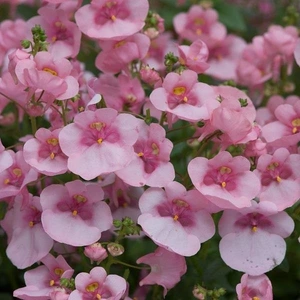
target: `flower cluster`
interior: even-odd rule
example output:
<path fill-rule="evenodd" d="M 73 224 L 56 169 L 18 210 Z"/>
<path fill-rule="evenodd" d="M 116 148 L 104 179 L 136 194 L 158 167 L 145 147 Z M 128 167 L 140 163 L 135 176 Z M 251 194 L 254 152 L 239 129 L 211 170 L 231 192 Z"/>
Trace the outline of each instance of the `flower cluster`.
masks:
<path fill-rule="evenodd" d="M 165 30 L 164 19 L 150 7 L 150 0 L 93 0 L 86 4 L 79 0 L 43 0 L 37 15 L 25 20 L 19 18 L 15 1 L 9 8 L 14 19 L 0 22 L 0 206 L 3 213 L 0 217 L 1 234 L 7 237 L 6 255 L 14 266 L 24 271 L 25 286 L 14 289 L 13 296 L 25 300 L 138 299 L 168 297 L 169 290 L 186 278 L 193 284 L 185 298 L 217 299 L 227 293 L 232 296 L 235 288 L 238 300 L 273 300 L 272 279 L 265 275 L 283 262 L 287 253 L 286 237 L 291 242 L 298 239 L 290 237 L 295 228 L 294 218 L 299 220 L 298 201 L 300 197 L 300 99 L 292 73 L 300 67 L 300 42 L 297 24 L 299 16 L 290 9 L 286 17 L 291 23 L 270 26 L 249 42 L 231 32 L 221 21 L 218 10 L 206 3 L 189 5 L 186 1 L 177 1 L 187 9 L 175 15 L 173 21 L 174 37 Z M 217 264 L 234 274 L 245 273 L 230 287 L 219 275 L 213 283 L 208 274 Z M 20 1 L 34 7 L 34 1 Z"/>

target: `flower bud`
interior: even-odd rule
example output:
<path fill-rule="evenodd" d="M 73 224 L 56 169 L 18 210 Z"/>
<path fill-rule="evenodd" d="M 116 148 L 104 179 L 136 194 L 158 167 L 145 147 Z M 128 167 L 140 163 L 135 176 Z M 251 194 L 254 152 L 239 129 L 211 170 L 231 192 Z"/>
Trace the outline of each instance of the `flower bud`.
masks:
<path fill-rule="evenodd" d="M 64 288 L 56 287 L 50 292 L 50 294 L 49 295 L 51 300 L 67 300 L 69 297 L 70 296 Z"/>
<path fill-rule="evenodd" d="M 118 256 L 123 254 L 124 252 L 124 247 L 122 245 L 115 243 L 109 243 L 107 246 L 107 248 L 109 252 L 112 256 Z"/>
<path fill-rule="evenodd" d="M 102 247 L 103 246 L 99 243 L 97 242 L 93 244 L 85 247 L 84 252 L 84 253 L 87 257 L 91 259 L 91 263 L 95 261 L 95 262 L 99 263 L 105 259 L 106 259 L 108 255 L 106 249 Z"/>
<path fill-rule="evenodd" d="M 143 81 L 148 84 L 151 85 L 153 85 L 160 80 L 161 80 L 159 73 L 153 69 L 148 66 L 143 66 L 140 71 L 140 75 L 142 80 Z"/>

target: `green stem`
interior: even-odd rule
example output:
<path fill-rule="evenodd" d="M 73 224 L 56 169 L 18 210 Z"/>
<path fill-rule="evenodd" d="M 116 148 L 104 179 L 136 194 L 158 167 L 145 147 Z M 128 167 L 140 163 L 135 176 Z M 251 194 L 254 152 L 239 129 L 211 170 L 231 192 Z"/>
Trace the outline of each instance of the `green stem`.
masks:
<path fill-rule="evenodd" d="M 37 126 L 36 117 L 32 116 L 30 116 L 31 123 L 32 133 L 34 136 L 37 130 Z"/>
<path fill-rule="evenodd" d="M 65 104 L 68 104 L 63 102 L 61 103 L 62 111 L 62 117 L 64 125 L 65 127 L 67 124 L 66 111 L 66 107 Z"/>
<path fill-rule="evenodd" d="M 120 264 L 131 268 L 140 269 L 138 270 L 152 269 L 149 267 L 140 267 L 129 264 L 118 260 L 114 260 L 113 264 Z"/>

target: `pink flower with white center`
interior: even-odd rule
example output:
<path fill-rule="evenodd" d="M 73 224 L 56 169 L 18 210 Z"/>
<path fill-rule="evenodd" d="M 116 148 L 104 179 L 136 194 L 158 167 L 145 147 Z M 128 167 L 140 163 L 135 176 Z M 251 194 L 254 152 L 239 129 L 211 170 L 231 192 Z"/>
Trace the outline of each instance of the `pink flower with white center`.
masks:
<path fill-rule="evenodd" d="M 152 285 L 156 284 L 161 285 L 164 289 L 164 297 L 165 297 L 169 289 L 173 288 L 180 280 L 181 276 L 185 274 L 187 269 L 186 263 L 184 257 L 172 252 L 170 252 L 163 248 L 159 247 L 154 252 L 141 257 L 137 261 L 138 265 L 142 263 L 147 264 L 151 266 L 151 272 L 144 278 L 139 282 L 139 286 L 148 285 Z"/>
<path fill-rule="evenodd" d="M 161 87 L 155 89 L 150 95 L 150 101 L 158 110 L 171 113 L 181 119 L 189 121 L 196 121 L 209 119 L 211 111 L 219 106 L 214 90 L 209 85 L 198 82 L 198 77 L 196 72 L 190 70 L 186 70 L 180 75 L 173 72 L 169 73 L 165 78 Z"/>
<path fill-rule="evenodd" d="M 13 163 L 13 159 L 9 152 L 6 151 L 5 148 L 2 143 L 1 138 L 0 141 L 0 172 L 1 172 L 10 167 Z"/>
<path fill-rule="evenodd" d="M 116 171 L 117 176 L 121 178 L 126 183 L 133 186 L 140 186 L 147 185 L 157 187 L 163 187 L 174 179 L 175 175 L 174 167 L 170 162 L 170 156 L 173 146 L 172 142 L 165 137 L 166 134 L 164 128 L 158 124 L 153 123 L 148 126 L 142 119 L 139 123 L 139 137 L 134 145 L 135 157 L 129 164 L 129 165 L 118 171 Z"/>
<path fill-rule="evenodd" d="M 246 274 L 244 274 L 241 278 L 241 282 L 236 286 L 236 290 L 238 298 L 238 300 L 273 300 L 272 284 L 268 277 L 264 274 L 257 276 L 253 276 Z"/>
<path fill-rule="evenodd" d="M 50 237 L 59 242 L 74 246 L 83 246 L 92 244 L 100 239 L 102 232 L 110 228 L 112 224 L 112 219 L 111 212 L 107 204 L 102 200 L 104 195 L 103 191 L 99 184 L 91 183 L 84 183 L 80 180 L 76 180 L 71 182 L 66 183 L 65 186 L 56 184 L 46 187 L 40 195 L 43 212 L 41 218 L 44 229 Z"/>
<path fill-rule="evenodd" d="M 290 235 L 294 229 L 294 223 L 292 218 L 284 211 L 278 212 L 275 204 L 266 201 L 259 203 L 252 201 L 252 206 L 248 208 L 244 208 L 239 210 L 225 210 L 219 222 L 219 233 L 222 238 L 219 247 L 221 256 L 225 263 L 231 268 L 248 274 L 254 276 L 258 276 L 271 270 L 281 263 L 285 257 L 286 247 L 284 239 Z"/>
<path fill-rule="evenodd" d="M 179 60 L 180 64 L 185 66 L 189 69 L 199 74 L 204 72 L 205 71 L 209 68 L 209 64 L 207 62 L 208 57 L 209 53 L 208 49 L 206 45 L 202 40 L 198 39 L 189 46 L 185 45 L 182 45 L 178 46 L 179 58 Z"/>
<path fill-rule="evenodd" d="M 110 40 L 100 41 L 99 44 L 102 49 L 102 51 L 97 55 L 95 63 L 96 67 L 100 70 L 105 73 L 118 73 L 123 70 L 128 72 L 128 68 L 130 63 L 135 60 L 139 60 L 143 59 L 146 55 L 150 46 L 150 39 L 146 35 L 139 33 L 122 40 Z"/>
<path fill-rule="evenodd" d="M 66 58 L 56 58 L 49 52 L 42 51 L 37 53 L 35 57 L 19 60 L 16 65 L 15 72 L 18 79 L 24 86 L 35 89 L 40 89 L 53 95 L 59 100 L 68 99 L 74 97 L 78 93 L 79 87 L 77 79 L 71 75 L 72 65 Z"/>
<path fill-rule="evenodd" d="M 126 283 L 125 279 L 117 275 L 107 275 L 105 269 L 101 267 L 95 267 L 88 273 L 83 272 L 78 274 L 75 278 L 75 285 L 76 289 L 70 294 L 69 300 L 83 300 L 81 299 L 90 300 L 117 300 L 121 299 L 124 294 L 126 290 Z"/>
<path fill-rule="evenodd" d="M 222 23 L 218 22 L 218 14 L 216 10 L 212 9 L 205 9 L 199 5 L 193 5 L 187 13 L 181 13 L 175 16 L 174 21 L 174 26 L 175 30 L 180 37 L 187 40 L 194 41 L 200 38 L 202 41 L 206 43 L 209 49 L 217 43 L 221 41 L 225 38 L 226 34 L 226 27 Z"/>
<path fill-rule="evenodd" d="M 2 199 L 10 196 L 14 196 L 21 193 L 22 189 L 25 189 L 27 184 L 34 181 L 38 178 L 38 173 L 29 165 L 25 161 L 23 155 L 23 151 L 19 151 L 16 153 L 10 150 L 7 150 L 7 153 L 9 153 L 13 161 L 12 165 L 4 170 L 0 174 L 0 199 Z"/>
<path fill-rule="evenodd" d="M 79 175 L 86 180 L 90 180 L 104 173 L 110 173 L 121 169 L 128 165 L 135 157 L 133 146 L 137 139 L 138 135 L 138 122 L 136 118 L 127 114 L 119 114 L 116 110 L 108 108 L 104 108 L 93 111 L 85 111 L 75 116 L 74 123 L 68 125 L 63 128 L 59 134 L 59 138 L 61 149 L 68 157 L 68 167 L 71 172 Z"/>
<path fill-rule="evenodd" d="M 58 58 L 67 57 L 75 57 L 79 53 L 80 47 L 81 36 L 81 32 L 77 26 L 74 22 L 69 21 L 69 17 L 68 12 L 61 9 L 57 9 L 53 7 L 48 6 L 38 9 L 39 16 L 36 16 L 27 21 L 30 28 L 34 27 L 36 24 L 40 24 L 45 31 L 47 38 L 48 46 L 48 50 L 52 53 L 54 57 Z"/>
<path fill-rule="evenodd" d="M 265 154 L 259 157 L 256 170 L 253 172 L 260 178 L 262 187 L 258 196 L 261 201 L 269 201 L 273 203 L 277 206 L 278 212 L 292 206 L 300 197 L 300 154 L 290 154 L 286 148 L 280 148 L 275 151 L 273 155 Z"/>
<path fill-rule="evenodd" d="M 49 299 L 50 294 L 58 287 L 60 287 L 60 278 L 66 278 L 70 279 L 72 277 L 74 270 L 69 266 L 65 260 L 61 255 L 56 258 L 49 254 L 40 261 L 45 264 L 34 269 L 27 271 L 24 276 L 26 286 L 18 289 L 14 291 L 13 296 L 21 299 L 28 300 L 30 299 L 45 300 Z"/>
<path fill-rule="evenodd" d="M 241 38 L 237 36 L 230 34 L 225 37 L 225 39 L 220 42 L 210 49 L 208 62 L 209 66 L 208 70 L 204 73 L 220 80 L 227 80 L 229 79 L 236 80 L 237 74 L 236 76 L 236 71 L 237 65 L 242 53 L 246 46 L 246 42 Z"/>
<path fill-rule="evenodd" d="M 103 40 L 108 39 L 120 39 L 134 34 L 143 28 L 145 19 L 147 15 L 149 7 L 149 4 L 147 0 L 116 0 L 112 1 L 108 0 L 92 0 L 91 3 L 80 8 L 75 14 L 75 19 L 79 29 L 89 37 Z"/>
<path fill-rule="evenodd" d="M 250 171 L 250 162 L 244 157 L 240 156 L 232 157 L 230 153 L 225 151 L 221 151 L 214 158 L 210 159 L 202 157 L 198 157 L 191 160 L 188 166 L 188 172 L 193 183 L 196 189 L 202 193 L 209 200 L 220 208 L 227 209 L 236 209 L 251 206 L 251 200 L 256 197 L 260 190 L 260 181 L 254 173 Z"/>
<path fill-rule="evenodd" d="M 47 255 L 53 246 L 53 241 L 45 232 L 41 223 L 41 211 L 42 211 L 39 197 L 34 197 L 29 194 L 29 199 L 25 205 L 23 205 L 23 199 L 20 195 L 16 197 L 14 203 L 13 208 L 7 212 L 3 221 L 11 227 L 8 231 L 9 235 L 9 242 L 6 251 L 8 257 L 17 268 L 22 269 L 27 268 Z"/>
<path fill-rule="evenodd" d="M 153 188 L 146 190 L 140 199 L 139 204 L 142 213 L 137 222 L 142 226 L 144 232 L 158 245 L 168 250 L 184 256 L 190 256 L 194 255 L 200 250 L 201 244 L 211 238 L 215 232 L 215 228 L 213 220 L 209 213 L 204 209 L 208 201 L 196 190 L 186 191 L 183 185 L 176 182 L 172 182 L 167 185 L 165 189 Z"/>
<path fill-rule="evenodd" d="M 130 111 L 139 114 L 144 103 L 145 97 L 145 92 L 138 78 L 133 78 L 124 74 L 120 74 L 117 78 L 110 74 L 101 74 L 98 79 L 92 79 L 88 82 L 93 94 L 94 93 L 100 93 L 105 100 L 107 107 L 115 109 L 118 111 Z"/>
<path fill-rule="evenodd" d="M 57 129 L 53 131 L 51 131 L 45 128 L 41 128 L 37 130 L 34 138 L 27 141 L 24 145 L 23 152 L 24 150 L 24 158 L 27 163 L 35 169 L 41 173 L 50 176 L 58 175 L 59 174 L 63 174 L 68 171 L 67 162 L 67 156 L 61 151 L 59 143 L 58 135 L 61 129 Z"/>
<path fill-rule="evenodd" d="M 284 104 L 280 105 L 275 109 L 274 113 L 277 120 L 269 123 L 262 127 L 262 135 L 269 144 L 270 142 L 272 146 L 282 147 L 283 142 L 287 146 L 295 145 L 299 142 L 300 138 L 300 102 L 299 100 L 292 104 Z"/>

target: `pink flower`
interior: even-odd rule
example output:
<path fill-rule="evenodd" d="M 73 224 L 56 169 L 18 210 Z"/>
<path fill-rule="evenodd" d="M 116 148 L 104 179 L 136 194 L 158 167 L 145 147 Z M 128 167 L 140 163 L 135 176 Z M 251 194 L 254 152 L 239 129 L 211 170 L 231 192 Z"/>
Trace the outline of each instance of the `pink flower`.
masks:
<path fill-rule="evenodd" d="M 65 58 L 56 58 L 49 52 L 41 51 L 43 52 L 38 52 L 34 58 L 23 59 L 17 62 L 15 72 L 18 79 L 24 86 L 36 89 L 40 89 L 50 93 L 56 97 L 56 99 L 61 100 L 72 98 L 78 93 L 79 86 L 77 80 L 71 75 L 72 67 L 71 63 Z"/>
<path fill-rule="evenodd" d="M 60 148 L 59 143 L 58 135 L 61 129 L 57 129 L 51 132 L 51 131 L 45 128 L 40 128 L 36 133 L 34 138 L 27 141 L 24 145 L 24 158 L 27 163 L 35 169 L 41 173 L 47 175 L 51 176 L 65 173 L 68 170 L 67 165 L 67 157 L 62 152 Z"/>
<path fill-rule="evenodd" d="M 150 44 L 150 40 L 147 36 L 143 34 L 138 33 L 134 35 L 121 40 L 108 40 L 100 41 L 99 43 L 102 50 L 97 56 L 96 59 L 95 64 L 98 69 L 105 73 L 118 73 L 123 70 L 128 72 L 128 67 L 131 62 L 135 60 L 139 60 L 143 59 L 146 55 L 148 51 Z"/>
<path fill-rule="evenodd" d="M 209 119 L 211 111 L 219 105 L 218 101 L 216 101 L 216 96 L 212 88 L 208 85 L 203 83 L 199 83 L 197 73 L 190 70 L 185 70 L 181 75 L 171 72 L 165 78 L 162 87 L 156 88 L 150 95 L 150 102 L 159 110 L 171 113 L 181 119 L 189 121 L 196 121 Z"/>
<path fill-rule="evenodd" d="M 280 211 L 292 206 L 300 197 L 300 154 L 290 154 L 286 148 L 280 148 L 275 151 L 273 155 L 265 154 L 259 157 L 256 170 L 253 171 L 261 179 L 262 189 L 258 196 L 261 201 L 269 201 L 275 204 L 278 210 Z"/>
<path fill-rule="evenodd" d="M 167 185 L 164 190 L 156 188 L 151 188 L 145 191 L 141 197 L 139 203 L 142 215 L 139 217 L 138 222 L 142 227 L 144 232 L 158 245 L 168 250 L 184 256 L 191 256 L 196 254 L 200 249 L 201 243 L 211 238 L 214 234 L 215 230 L 214 223 L 209 213 L 204 209 L 208 201 L 196 190 L 187 191 L 182 185 L 176 182 L 172 182 Z"/>
<path fill-rule="evenodd" d="M 41 223 L 41 214 L 42 210 L 39 197 L 33 197 L 30 193 L 29 199 L 25 205 L 23 205 L 23 200 L 21 196 L 16 196 L 14 203 L 13 208 L 7 212 L 3 221 L 11 227 L 9 230 L 9 241 L 7 249 L 6 248 L 7 255 L 14 265 L 20 269 L 27 268 L 47 255 L 53 246 L 53 241 L 45 232 Z"/>
<path fill-rule="evenodd" d="M 65 183 L 65 186 L 56 184 L 47 187 L 41 192 L 42 218 L 42 224 L 47 234 L 55 240 L 69 245 L 80 246 L 89 245 L 99 240 L 102 232 L 110 228 L 112 224 L 112 218 L 110 210 L 107 204 L 102 200 L 104 195 L 103 191 L 99 185 L 94 183 L 84 183 L 79 180 Z"/>
<path fill-rule="evenodd" d="M 27 271 L 24 276 L 26 286 L 18 289 L 14 291 L 13 295 L 19 299 L 30 300 L 28 299 L 44 300 L 49 299 L 50 294 L 58 287 L 60 286 L 60 278 L 71 278 L 73 274 L 74 270 L 68 265 L 63 256 L 59 256 L 55 259 L 50 253 L 41 260 L 44 265 L 38 267 L 34 269 Z"/>
<path fill-rule="evenodd" d="M 90 258 L 92 264 L 95 260 L 95 262 L 99 263 L 104 260 L 108 257 L 108 254 L 105 248 L 103 248 L 101 244 L 98 242 L 97 242 L 85 247 L 84 250 L 84 254 L 89 258 Z"/>
<path fill-rule="evenodd" d="M 5 148 L 2 143 L 1 138 L 0 141 L 0 172 L 1 172 L 10 167 L 13 163 L 13 159 L 9 152 L 6 151 Z"/>
<path fill-rule="evenodd" d="M 136 33 L 144 26 L 144 20 L 147 16 L 149 5 L 147 0 L 117 0 L 113 1 L 107 0 L 92 0 L 91 3 L 80 8 L 75 14 L 75 19 L 77 24 L 81 31 L 90 37 L 103 40 L 106 39 L 118 39 L 127 37 Z"/>
<path fill-rule="evenodd" d="M 189 69 L 199 74 L 204 72 L 205 71 L 209 68 L 209 64 L 207 62 L 208 57 L 209 53 L 208 49 L 206 45 L 202 40 L 198 39 L 189 46 L 185 45 L 178 46 L 179 58 L 179 60 L 180 64 L 185 66 Z"/>
<path fill-rule="evenodd" d="M 99 93 L 104 97 L 105 101 L 107 107 L 115 109 L 118 111 L 126 111 L 128 110 L 135 113 L 140 113 L 142 105 L 144 104 L 145 96 L 145 92 L 138 78 L 133 78 L 124 74 L 120 74 L 117 78 L 110 74 L 101 74 L 98 79 L 92 79 L 88 82 L 93 94 L 94 93 Z"/>
<path fill-rule="evenodd" d="M 68 166 L 69 170 L 87 180 L 90 180 L 104 173 L 114 172 L 123 168 L 128 165 L 135 156 L 133 149 L 133 145 L 136 141 L 138 136 L 138 123 L 136 118 L 127 114 L 118 114 L 116 110 L 108 108 L 104 108 L 93 111 L 85 111 L 75 116 L 74 123 L 68 125 L 62 129 L 59 135 L 60 145 L 62 150 L 68 157 Z"/>
<path fill-rule="evenodd" d="M 259 203 L 252 201 L 252 206 L 248 208 L 244 208 L 240 210 L 225 210 L 219 222 L 219 233 L 222 238 L 219 246 L 221 256 L 225 263 L 233 269 L 247 273 L 253 276 L 260 275 L 271 270 L 281 263 L 285 256 L 286 246 L 284 239 L 290 235 L 294 229 L 294 223 L 292 218 L 284 211 L 278 212 L 275 204 L 266 201 Z"/>
<path fill-rule="evenodd" d="M 99 299 L 108 300 L 120 300 L 124 294 L 126 290 L 126 281 L 121 277 L 117 275 L 107 275 L 106 271 L 101 267 L 95 267 L 88 273 L 80 272 L 75 278 L 75 284 L 76 288 L 70 295 L 69 300 L 79 300 L 86 299 L 95 300 Z"/>
<path fill-rule="evenodd" d="M 241 283 L 240 283 L 236 286 L 236 290 L 238 298 L 238 300 L 251 300 L 255 299 L 268 300 L 273 300 L 272 286 L 271 282 L 268 277 L 264 274 L 257 276 L 251 276 L 247 274 L 244 274 L 241 279 Z"/>
<path fill-rule="evenodd" d="M 75 57 L 79 53 L 80 47 L 81 37 L 81 33 L 76 24 L 68 20 L 68 12 L 61 9 L 56 9 L 53 7 L 47 6 L 39 9 L 38 12 L 40 16 L 36 16 L 28 20 L 27 22 L 30 28 L 34 27 L 36 24 L 40 24 L 43 29 L 44 29 L 47 36 L 47 42 L 49 43 L 48 50 L 52 53 L 54 57 L 58 58 L 67 57 Z"/>
<path fill-rule="evenodd" d="M 121 178 L 126 183 L 133 186 L 139 186 L 146 185 L 158 187 L 164 186 L 173 180 L 175 176 L 174 168 L 170 161 L 170 155 L 173 145 L 171 141 L 165 138 L 165 129 L 158 124 L 153 123 L 148 126 L 144 121 L 139 121 L 139 135 L 138 139 L 134 145 L 135 157 L 129 164 L 129 165 L 118 171 L 116 171 L 117 176 Z"/>
<path fill-rule="evenodd" d="M 232 157 L 230 153 L 225 151 L 221 151 L 213 158 L 208 160 L 207 158 L 202 157 L 198 157 L 191 160 L 188 166 L 188 172 L 193 183 L 196 189 L 202 193 L 209 200 L 220 208 L 231 208 L 233 209 L 247 207 L 251 205 L 251 200 L 256 197 L 260 190 L 260 181 L 254 173 L 250 171 L 250 162 L 244 157 L 240 156 Z"/>
<path fill-rule="evenodd" d="M 166 296 L 168 290 L 172 288 L 180 281 L 180 277 L 185 274 L 187 269 L 186 264 L 184 257 L 172 252 L 167 251 L 164 248 L 158 247 L 153 254 L 151 253 L 139 258 L 137 261 L 138 264 L 142 263 L 147 264 L 151 266 L 151 271 L 146 277 L 141 280 L 139 284 L 140 286 L 147 285 L 152 285 L 156 284 L 161 285 L 164 289 L 164 296 Z"/>
<path fill-rule="evenodd" d="M 174 17 L 174 26 L 175 30 L 180 37 L 187 40 L 194 41 L 200 38 L 204 42 L 206 43 L 209 49 L 217 43 L 221 41 L 225 38 L 226 34 L 226 29 L 224 25 L 218 21 L 218 14 L 216 10 L 212 9 L 205 9 L 199 5 L 193 5 L 187 13 L 181 13 Z"/>

